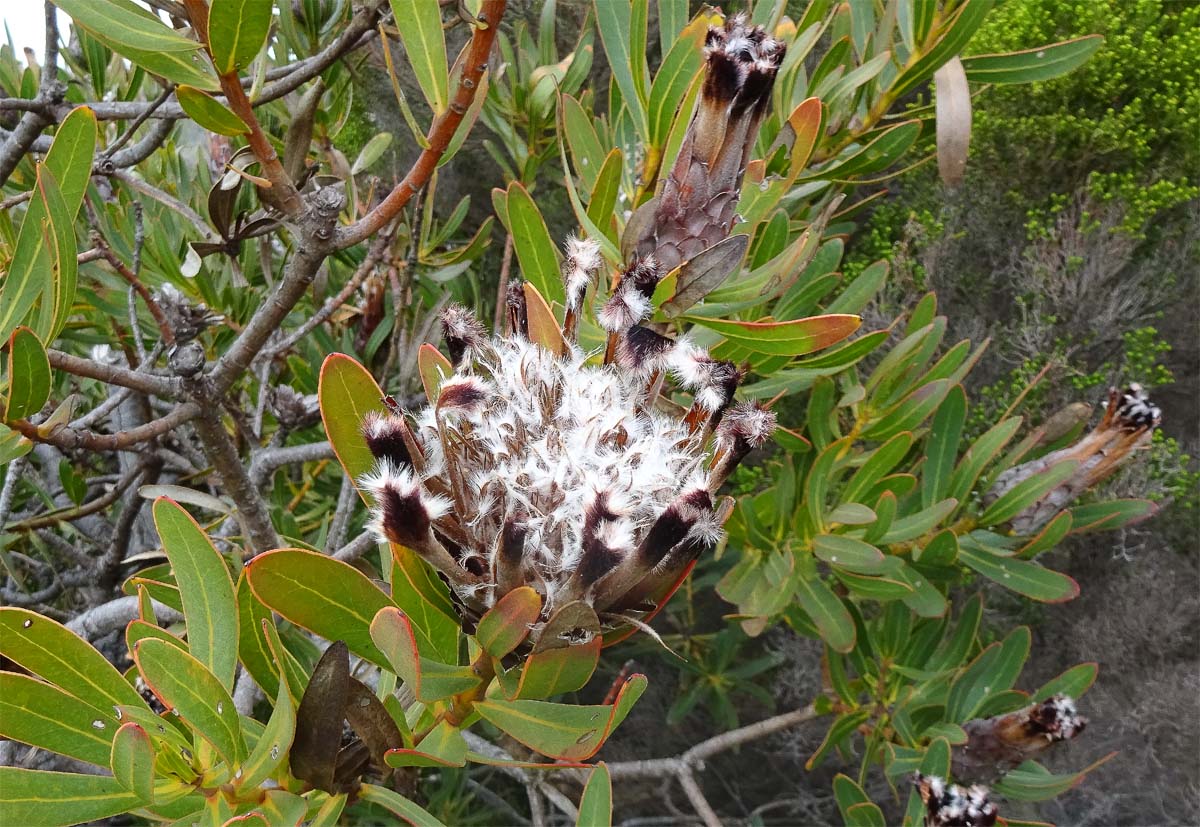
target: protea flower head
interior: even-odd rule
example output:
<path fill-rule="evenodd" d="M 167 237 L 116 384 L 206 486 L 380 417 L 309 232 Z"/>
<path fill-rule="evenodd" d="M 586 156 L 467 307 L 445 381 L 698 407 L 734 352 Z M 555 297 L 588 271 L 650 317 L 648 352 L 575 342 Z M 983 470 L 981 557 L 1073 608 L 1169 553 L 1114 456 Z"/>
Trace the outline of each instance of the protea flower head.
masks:
<path fill-rule="evenodd" d="M 1046 750 L 1056 743 L 1074 738 L 1085 729 L 1088 720 L 1079 713 L 1072 698 L 1063 694 L 1057 694 L 1047 699 L 1004 715 L 968 721 L 964 726 L 969 741 L 954 750 L 952 769 L 956 778 L 971 780 L 988 780 L 1012 768 Z"/>
<path fill-rule="evenodd" d="M 1072 445 L 1010 469 L 999 476 L 985 498 L 990 503 L 1021 482 L 1060 462 L 1077 459 L 1079 465 L 1070 477 L 1012 519 L 1011 523 L 1014 534 L 1026 536 L 1034 534 L 1083 493 L 1109 477 L 1138 450 L 1147 446 L 1152 439 L 1153 431 L 1161 422 L 1161 410 L 1152 403 L 1141 385 L 1133 383 L 1124 389 L 1110 388 L 1103 419 L 1091 432 Z"/>
<path fill-rule="evenodd" d="M 684 136 L 679 154 L 658 195 L 652 221 L 647 221 L 636 239 L 636 252 L 642 258 L 653 255 L 665 273 L 727 237 L 733 224 L 743 176 L 757 137 L 761 122 L 768 109 L 775 78 L 786 52 L 785 44 L 768 36 L 763 27 L 748 25 L 744 14 L 727 18 L 723 26 L 709 28 L 705 44 L 706 72 L 697 109 Z"/>
<path fill-rule="evenodd" d="M 637 624 L 698 556 L 716 544 L 727 508 L 715 501 L 715 493 L 738 461 L 774 431 L 774 415 L 752 404 L 731 404 L 739 372 L 724 368 L 697 347 L 639 326 L 649 310 L 619 290 L 596 314 L 616 339 L 607 362 L 575 345 L 574 329 L 553 332 L 551 346 L 542 340 L 520 289 L 509 294 L 510 332 L 492 339 L 466 309 L 454 306 L 443 313 L 443 329 L 454 367 L 428 406 L 412 415 L 397 410 L 368 417 L 362 429 L 378 466 L 362 482 L 375 501 L 372 528 L 379 537 L 412 548 L 439 571 L 452 588 L 467 626 L 512 589 L 526 584 L 541 594 L 543 610 L 529 640 L 534 645 L 548 622 L 564 611 L 574 621 L 554 624 L 553 633 L 588 637 L 626 623 Z M 593 244 L 571 243 L 563 273 L 570 308 L 578 310 L 601 262 Z M 657 271 L 642 260 L 621 279 L 629 294 L 652 290 Z M 694 405 L 685 409 L 659 398 L 668 376 L 693 393 Z M 628 312 L 605 314 L 613 302 L 624 302 Z"/>
<path fill-rule="evenodd" d="M 997 806 L 989 800 L 988 788 L 978 785 L 973 785 L 967 788 L 948 783 L 939 776 L 927 776 L 917 773 L 914 780 L 926 809 L 924 823 L 927 827 L 991 827 L 997 821 Z"/>

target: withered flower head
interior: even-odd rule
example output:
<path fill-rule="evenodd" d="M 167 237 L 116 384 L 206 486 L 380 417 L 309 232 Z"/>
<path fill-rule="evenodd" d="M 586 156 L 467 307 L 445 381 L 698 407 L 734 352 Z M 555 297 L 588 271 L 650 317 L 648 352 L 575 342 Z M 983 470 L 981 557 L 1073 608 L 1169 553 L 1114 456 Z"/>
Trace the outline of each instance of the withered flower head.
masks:
<path fill-rule="evenodd" d="M 1079 463 L 1074 473 L 1065 481 L 1013 518 L 1011 524 L 1014 534 L 1025 536 L 1034 534 L 1083 493 L 1106 479 L 1139 450 L 1151 442 L 1154 430 L 1161 422 L 1161 410 L 1152 403 L 1142 387 L 1135 382 L 1124 389 L 1110 388 L 1102 421 L 1089 433 L 1072 445 L 1010 469 L 999 476 L 984 499 L 990 503 L 1018 484 L 1060 462 L 1075 460 Z"/>
<path fill-rule="evenodd" d="M 1083 731 L 1088 720 L 1078 713 L 1074 700 L 1064 694 L 1056 694 L 1050 698 L 1007 714 L 968 721 L 963 725 L 969 740 L 954 750 L 952 768 L 955 778 L 970 780 L 990 780 L 1046 750 L 1058 742 L 1071 739 Z"/>
<path fill-rule="evenodd" d="M 170 283 L 165 283 L 153 296 L 156 302 L 163 312 L 178 344 L 182 344 L 193 340 L 208 328 L 224 321 L 224 316 L 209 309 L 204 302 L 192 304 L 181 291 Z"/>
<path fill-rule="evenodd" d="M 655 402 L 673 350 L 683 348 L 694 358 L 705 358 L 694 346 L 678 343 L 653 331 L 629 328 L 622 339 L 620 363 L 595 364 L 589 355 L 568 342 L 563 353 L 554 353 L 516 331 L 507 337 L 478 341 L 466 349 L 454 375 L 444 380 L 435 402 L 411 417 L 398 414 L 369 416 L 362 428 L 379 468 L 362 482 L 376 503 L 372 528 L 380 538 L 411 547 L 437 568 L 451 585 L 465 620 L 475 620 L 512 588 L 528 584 L 542 595 L 544 609 L 529 641 L 535 645 L 543 627 L 566 607 L 596 616 L 601 632 L 647 611 L 693 559 L 720 539 L 708 434 L 657 408 Z M 759 444 L 774 421 L 768 413 L 737 410 L 745 440 Z M 628 277 L 628 293 L 644 296 L 643 276 Z M 707 414 L 719 423 L 720 411 Z"/>
<path fill-rule="evenodd" d="M 441 316 L 441 327 L 450 355 L 451 362 L 456 366 L 461 364 L 468 350 L 477 347 L 487 340 L 487 330 L 475 315 L 459 304 L 452 304 L 443 310 Z"/>
<path fill-rule="evenodd" d="M 751 156 L 763 116 L 768 108 L 775 79 L 786 52 L 785 44 L 768 36 L 761 27 L 748 25 L 744 14 L 727 18 L 723 26 L 709 28 L 705 48 L 706 62 L 705 77 L 697 109 L 684 137 L 678 157 L 659 193 L 654 217 L 637 240 L 636 249 L 639 255 L 656 255 L 665 274 L 725 238 L 733 224 L 743 175 Z"/>
<path fill-rule="evenodd" d="M 986 787 L 975 785 L 965 788 L 952 784 L 937 776 L 927 776 L 917 773 L 914 780 L 926 809 L 924 822 L 927 827 L 990 827 L 997 822 L 997 806 L 989 800 L 989 792 Z"/>

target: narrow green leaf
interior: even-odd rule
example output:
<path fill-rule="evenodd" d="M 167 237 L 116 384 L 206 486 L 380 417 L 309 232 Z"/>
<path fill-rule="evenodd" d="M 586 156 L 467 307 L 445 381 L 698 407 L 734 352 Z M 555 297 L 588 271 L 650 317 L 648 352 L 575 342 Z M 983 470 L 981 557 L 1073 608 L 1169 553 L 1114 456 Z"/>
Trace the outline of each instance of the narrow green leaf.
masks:
<path fill-rule="evenodd" d="M 406 822 L 414 827 L 445 827 L 440 821 L 416 804 L 393 791 L 373 784 L 363 784 L 357 792 L 361 800 L 373 803 L 400 817 Z"/>
<path fill-rule="evenodd" d="M 870 710 L 859 710 L 840 715 L 832 723 L 819 747 L 805 763 L 805 768 L 810 771 L 819 764 L 824 757 L 833 749 L 841 744 L 855 733 L 860 725 L 866 722 L 870 717 Z"/>
<path fill-rule="evenodd" d="M 393 139 L 392 132 L 381 132 L 372 137 L 363 147 L 351 168 L 351 174 L 356 175 L 368 170 L 383 154 L 391 144 Z"/>
<path fill-rule="evenodd" d="M 968 502 L 975 485 L 984 470 L 1018 430 L 1022 421 L 1020 417 L 1011 417 L 994 426 L 978 438 L 962 457 L 951 479 L 949 495 L 962 503 Z"/>
<path fill-rule="evenodd" d="M 699 317 L 687 317 L 694 323 L 718 332 L 728 340 L 757 353 L 764 353 L 785 356 L 797 356 L 830 346 L 846 338 L 860 327 L 861 320 L 858 316 L 843 314 L 818 316 L 783 322 L 768 321 L 750 322 Z"/>
<path fill-rule="evenodd" d="M 1015 485 L 986 508 L 978 521 L 981 526 L 993 526 L 1005 523 L 1039 500 L 1043 496 L 1071 477 L 1079 467 L 1079 462 L 1074 460 L 1060 462 L 1037 474 Z"/>
<path fill-rule="evenodd" d="M 884 569 L 884 555 L 874 546 L 856 539 L 840 535 L 826 535 L 817 535 L 813 540 L 813 549 L 818 558 L 831 565 L 855 572 L 869 574 L 881 573 Z"/>
<path fill-rule="evenodd" d="M 370 633 L 374 643 L 384 655 L 389 668 L 408 685 L 415 697 L 425 703 L 431 703 L 471 689 L 479 684 L 479 678 L 471 668 L 446 665 L 420 656 L 411 622 L 399 609 L 389 606 L 381 609 L 370 623 Z"/>
<path fill-rule="evenodd" d="M 550 757 L 578 761 L 585 760 L 597 752 L 610 734 L 622 721 L 645 689 L 647 682 L 643 675 L 634 675 L 625 682 L 612 705 L 586 706 L 570 706 L 535 700 L 519 700 L 507 701 L 492 699 L 476 703 L 475 709 L 488 721 L 530 748 Z"/>
<path fill-rule="evenodd" d="M 9 386 L 7 403 L 4 418 L 10 421 L 26 418 L 39 412 L 49 398 L 51 386 L 51 369 L 44 347 L 33 331 L 21 325 L 12 334 L 9 340 L 8 369 Z"/>
<path fill-rule="evenodd" d="M 507 201 L 509 224 L 522 274 L 550 304 L 563 302 L 565 295 L 561 278 L 558 254 L 537 204 L 520 182 L 514 181 L 509 185 Z"/>
<path fill-rule="evenodd" d="M 198 659 L 162 640 L 148 638 L 140 640 L 132 654 L 144 681 L 162 702 L 213 746 L 221 756 L 231 763 L 241 763 L 247 755 L 236 708 L 226 688 Z"/>
<path fill-rule="evenodd" d="M 135 793 L 127 790 L 115 777 L 44 771 L 0 766 L 0 824 L 28 827 L 61 827 L 95 821 L 126 812 L 147 803 Z"/>
<path fill-rule="evenodd" d="M 176 88 L 176 96 L 185 113 L 203 128 L 220 135 L 235 137 L 250 132 L 249 128 L 245 122 L 230 109 L 205 92 L 192 86 L 181 85 Z"/>
<path fill-rule="evenodd" d="M 393 605 L 389 598 L 363 574 L 347 564 L 318 553 L 297 549 L 281 549 L 260 554 L 248 563 L 245 569 L 252 591 L 264 604 L 290 621 L 332 641 L 343 640 L 354 653 L 382 667 L 388 667 L 388 661 L 371 639 L 370 624 L 379 610 Z"/>
<path fill-rule="evenodd" d="M 438 0 L 389 0 L 398 31 L 414 74 L 428 104 L 436 117 L 449 109 L 449 75 L 445 39 Z M 488 21 L 488 25 L 497 25 L 500 21 Z"/>
<path fill-rule="evenodd" d="M 1076 700 L 1083 696 L 1093 684 L 1098 674 L 1099 668 L 1097 663 L 1092 662 L 1080 664 L 1067 670 L 1049 681 L 1032 694 L 1029 700 L 1033 703 L 1040 702 L 1049 698 L 1056 694 L 1064 694 Z"/>
<path fill-rule="evenodd" d="M 449 590 L 430 565 L 412 550 L 399 546 L 393 546 L 392 589 L 392 600 L 411 621 L 421 654 L 444 663 L 458 663 L 461 627 L 449 595 Z"/>
<path fill-rule="evenodd" d="M 1021 84 L 1048 80 L 1070 73 L 1088 61 L 1103 44 L 1103 36 L 1095 34 L 1034 48 L 1009 53 L 972 56 L 962 61 L 968 81 L 1001 84 Z"/>
<path fill-rule="evenodd" d="M 108 766 L 113 735 L 120 723 L 114 718 L 112 707 L 103 712 L 49 684 L 25 675 L 0 672 L 0 736 L 103 767 Z"/>
<path fill-rule="evenodd" d="M 593 6 L 602 41 L 614 79 L 620 90 L 623 103 L 630 113 L 635 130 L 644 143 L 651 144 L 653 140 L 645 107 L 645 88 L 640 88 L 636 80 L 640 63 L 644 61 L 644 42 L 635 47 L 643 49 L 635 54 L 633 15 L 630 3 L 605 0 L 593 0 Z"/>
<path fill-rule="evenodd" d="M 886 827 L 887 822 L 880 808 L 875 804 L 870 802 L 853 805 L 847 810 L 846 827 Z"/>
<path fill-rule="evenodd" d="M 587 215 L 597 227 L 603 230 L 610 226 L 620 191 L 621 177 L 624 167 L 622 154 L 619 148 L 613 148 L 605 160 L 597 176 L 594 188 L 592 189 L 587 209 Z"/>
<path fill-rule="evenodd" d="M 576 823 L 577 827 L 607 827 L 611 825 L 613 812 L 611 778 L 605 762 L 601 762 L 591 771 L 580 802 L 578 817 Z"/>
<path fill-rule="evenodd" d="M 273 711 L 258 741 L 242 766 L 241 775 L 236 781 L 237 785 L 244 789 L 253 789 L 269 778 L 286 758 L 290 749 L 295 733 L 296 721 L 296 712 L 286 685 L 281 684 L 277 693 Z"/>
<path fill-rule="evenodd" d="M 124 788 L 130 790 L 142 801 L 152 801 L 154 796 L 155 764 L 155 749 L 149 736 L 141 726 L 133 722 L 126 722 L 117 730 L 112 744 L 111 757 L 111 768 L 114 776 Z"/>
<path fill-rule="evenodd" d="M 223 559 L 191 515 L 179 505 L 165 498 L 157 498 L 152 507 L 154 521 L 179 586 L 188 633 L 189 650 L 221 683 L 228 690 L 232 690 L 237 661 L 239 635 L 236 597 L 232 580 Z"/>
<path fill-rule="evenodd" d="M 72 18 L 75 23 L 104 45 L 152 73 L 177 83 L 187 84 L 208 90 L 219 89 L 219 84 L 202 52 L 202 44 L 179 34 L 148 12 L 132 3 L 117 3 L 110 0 L 54 0 L 54 4 Z"/>
<path fill-rule="evenodd" d="M 1114 530 L 1145 519 L 1157 513 L 1160 507 L 1150 500 L 1130 499 L 1120 499 L 1104 502 L 1087 504 L 1073 507 L 1069 510 L 1072 518 L 1072 534 L 1079 534 L 1100 531 Z"/>
<path fill-rule="evenodd" d="M 443 719 L 418 743 L 418 749 L 390 749 L 385 755 L 385 763 L 392 767 L 423 766 L 428 767 L 465 766 L 468 756 L 468 747 L 460 730 Z"/>
<path fill-rule="evenodd" d="M 1057 797 L 1078 785 L 1089 773 L 1115 756 L 1117 752 L 1112 752 L 1093 763 L 1080 772 L 1061 775 L 1052 774 L 1036 762 L 1028 761 L 1007 773 L 994 786 L 995 792 L 1015 801 L 1042 801 Z"/>
<path fill-rule="evenodd" d="M 649 100 L 650 140 L 654 146 L 660 147 L 664 144 L 681 102 L 694 78 L 701 70 L 703 62 L 702 49 L 708 22 L 703 16 L 699 16 L 679 33 L 666 53 L 651 85 Z M 680 111 L 680 117 L 689 118 L 691 113 Z"/>
<path fill-rule="evenodd" d="M 217 72 L 222 75 L 240 72 L 248 67 L 257 56 L 267 41 L 272 19 L 273 0 L 211 0 L 208 17 L 208 30 L 209 46 Z"/>
<path fill-rule="evenodd" d="M 268 697 L 274 697 L 278 690 L 279 673 L 262 627 L 263 622 L 273 623 L 270 612 L 252 592 L 243 569 L 235 589 L 239 627 L 238 644 L 238 656 L 250 675 Z"/>
<path fill-rule="evenodd" d="M 921 501 L 925 509 L 946 497 L 958 452 L 967 406 L 965 390 L 959 385 L 955 385 L 948 393 L 933 418 L 926 447 L 926 458 L 922 471 Z"/>
<path fill-rule="evenodd" d="M 1079 593 L 1079 584 L 1069 576 L 1044 568 L 1036 563 L 1012 558 L 1002 557 L 960 545 L 959 559 L 978 573 L 1011 590 L 1041 602 L 1064 602 L 1075 598 Z"/>
<path fill-rule="evenodd" d="M 921 123 L 915 119 L 881 130 L 867 144 L 852 152 L 842 160 L 817 171 L 801 176 L 800 180 L 845 180 L 860 176 L 878 173 L 888 168 L 913 146 L 921 132 Z"/>
<path fill-rule="evenodd" d="M 833 790 L 836 802 L 844 820 L 849 820 L 848 810 L 855 805 L 866 803 L 870 803 L 870 799 L 862 788 L 854 781 L 844 774 L 839 773 L 833 780 Z"/>
<path fill-rule="evenodd" d="M 520 679 L 514 692 L 507 694 L 509 698 L 542 699 L 581 689 L 587 684 L 596 669 L 603 641 L 598 635 L 585 644 L 553 648 L 535 652 L 527 657 L 521 669 Z"/>
<path fill-rule="evenodd" d="M 28 610 L 14 607 L 1 607 L 0 612 L 0 653 L 30 672 L 55 685 L 101 712 L 110 714 L 114 706 L 127 704 L 146 708 L 144 700 L 107 659 L 90 645 L 58 622 Z"/>
<path fill-rule="evenodd" d="M 841 601 L 816 573 L 815 569 L 798 577 L 796 595 L 797 602 L 813 621 L 825 642 L 836 651 L 846 653 L 854 647 L 856 636 L 856 630 L 851 616 Z"/>

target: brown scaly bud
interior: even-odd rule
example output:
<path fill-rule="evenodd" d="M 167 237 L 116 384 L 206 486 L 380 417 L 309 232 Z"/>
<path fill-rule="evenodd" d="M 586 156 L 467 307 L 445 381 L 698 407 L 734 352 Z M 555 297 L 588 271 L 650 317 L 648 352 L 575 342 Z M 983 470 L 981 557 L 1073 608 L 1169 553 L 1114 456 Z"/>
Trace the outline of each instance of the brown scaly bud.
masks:
<path fill-rule="evenodd" d="M 927 776 L 917 773 L 914 782 L 925 806 L 924 827 L 992 827 L 997 821 L 997 807 L 989 798 L 989 792 L 986 787 L 975 785 L 965 788 L 952 784 L 937 776 Z"/>
<path fill-rule="evenodd" d="M 585 589 L 594 587 L 615 570 L 628 555 L 632 540 L 632 532 L 628 523 L 624 518 L 626 512 L 614 500 L 613 496 L 607 491 L 598 491 L 585 508 L 581 542 L 582 551 L 576 572 L 577 585 Z"/>
<path fill-rule="evenodd" d="M 492 566 L 495 573 L 496 589 L 495 597 L 497 600 L 513 589 L 524 584 L 523 571 L 528 529 L 526 514 L 518 513 L 507 517 L 497 538 L 496 548 Z"/>
<path fill-rule="evenodd" d="M 283 428 L 294 430 L 314 423 L 320 419 L 320 410 L 316 394 L 301 394 L 285 384 L 272 388 L 268 398 L 268 407 Z"/>
<path fill-rule="evenodd" d="M 769 37 L 761 27 L 747 25 L 744 14 L 728 18 L 723 26 L 709 28 L 705 48 L 706 60 L 705 77 L 697 109 L 682 142 L 678 158 L 662 184 L 653 221 L 649 221 L 635 245 L 638 255 L 655 255 L 666 273 L 727 237 L 734 222 L 742 179 L 769 104 L 775 79 L 786 52 L 786 45 Z"/>
<path fill-rule="evenodd" d="M 561 270 L 564 283 L 566 308 L 562 335 L 569 341 L 574 342 L 577 337 L 578 320 L 582 310 L 588 287 L 602 266 L 599 243 L 594 240 L 571 237 L 566 242 L 564 259 Z"/>
<path fill-rule="evenodd" d="M 450 360 L 455 367 L 461 364 L 468 353 L 484 345 L 488 340 L 487 330 L 473 312 L 460 305 L 452 304 L 442 311 L 440 320 L 444 339 L 450 354 Z"/>
<path fill-rule="evenodd" d="M 1109 477 L 1138 450 L 1150 444 L 1154 429 L 1161 423 L 1161 410 L 1152 403 L 1141 386 L 1134 383 L 1122 391 L 1111 387 L 1102 420 L 1091 432 L 1072 445 L 1010 469 L 1000 475 L 985 497 L 985 502 L 994 501 L 1021 482 L 1061 462 L 1077 460 L 1078 466 L 1071 476 L 1012 519 L 1011 525 L 1014 535 L 1028 536 L 1036 533 L 1079 496 Z"/>
<path fill-rule="evenodd" d="M 528 339 L 528 314 L 527 303 L 522 282 L 514 279 L 508 283 L 505 299 L 506 305 L 506 315 L 508 322 L 508 328 L 510 335 Z"/>
<path fill-rule="evenodd" d="M 1044 751 L 1057 742 L 1072 739 L 1086 728 L 1087 719 L 1079 714 L 1072 698 L 1058 693 L 1046 700 L 1008 714 L 969 721 L 963 726 L 968 736 L 967 743 L 955 749 L 953 757 L 953 773 L 956 778 L 978 781 L 988 781 Z"/>
<path fill-rule="evenodd" d="M 192 341 L 208 328 L 224 321 L 225 316 L 210 310 L 205 303 L 191 303 L 180 290 L 170 283 L 165 283 L 153 296 L 157 304 L 162 310 L 175 337 L 177 345 Z"/>
<path fill-rule="evenodd" d="M 438 412 L 453 412 L 468 416 L 479 411 L 489 398 L 491 390 L 485 381 L 470 376 L 456 376 L 448 379 L 440 386 L 437 405 Z"/>
<path fill-rule="evenodd" d="M 746 402 L 735 406 L 725 414 L 715 431 L 715 449 L 710 474 L 710 490 L 716 492 L 743 459 L 754 449 L 764 444 L 777 428 L 776 415 L 755 402 Z"/>

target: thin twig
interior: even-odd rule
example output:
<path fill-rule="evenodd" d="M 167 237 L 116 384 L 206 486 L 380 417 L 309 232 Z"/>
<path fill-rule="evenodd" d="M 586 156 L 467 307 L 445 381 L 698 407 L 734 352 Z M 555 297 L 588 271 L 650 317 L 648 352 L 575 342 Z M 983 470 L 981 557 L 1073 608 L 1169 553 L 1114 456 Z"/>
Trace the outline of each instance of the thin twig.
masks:
<path fill-rule="evenodd" d="M 483 0 L 478 17 L 478 22 L 468 46 L 456 93 L 448 108 L 435 119 L 426 137 L 426 146 L 403 180 L 398 183 L 383 201 L 356 223 L 339 231 L 336 246 L 341 249 L 357 244 L 374 234 L 395 217 L 411 198 L 425 187 L 474 99 L 479 87 L 479 81 L 486 67 L 496 32 L 506 7 L 507 0 Z"/>
<path fill-rule="evenodd" d="M 679 781 L 693 808 L 707 827 L 722 827 L 722 821 L 705 798 L 701 789 L 697 783 L 690 768 L 680 769 L 677 775 Z"/>
<path fill-rule="evenodd" d="M 45 42 L 39 90 L 34 102 L 39 105 L 39 109 L 30 109 L 21 119 L 17 126 L 0 147 L 0 186 L 5 183 L 44 128 L 56 121 L 50 109 L 65 97 L 67 87 L 58 81 L 57 72 L 59 32 L 57 18 L 57 8 L 47 0 L 44 4 Z"/>
<path fill-rule="evenodd" d="M 131 449 L 167 433 L 198 416 L 202 410 L 196 403 L 186 403 L 177 407 L 170 413 L 160 418 L 139 426 L 111 434 L 102 434 L 63 426 L 43 435 L 37 426 L 27 420 L 17 420 L 6 423 L 9 427 L 33 441 L 54 446 L 63 450 L 81 449 L 106 452 Z"/>
<path fill-rule="evenodd" d="M 169 399 L 179 398 L 180 386 L 177 379 L 149 374 L 76 356 L 50 348 L 47 353 L 51 367 L 77 376 L 94 379 L 110 384 L 126 387 L 139 392 Z"/>
<path fill-rule="evenodd" d="M 19 521 L 8 527 L 8 531 L 23 532 L 52 526 L 62 522 L 70 522 L 106 509 L 116 501 L 127 488 L 137 481 L 144 471 L 144 464 L 139 464 L 128 472 L 114 484 L 111 490 L 92 500 L 73 508 L 56 511 Z"/>
<path fill-rule="evenodd" d="M 94 640 L 124 627 L 132 620 L 139 616 L 139 599 L 135 595 L 118 598 L 85 611 L 66 624 L 67 628 L 87 640 Z M 183 620 L 182 615 L 170 607 L 156 601 L 152 601 L 155 614 L 160 622 L 174 623 Z"/>

